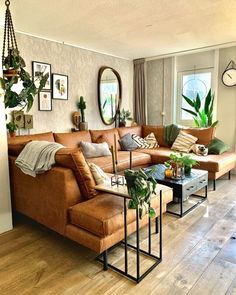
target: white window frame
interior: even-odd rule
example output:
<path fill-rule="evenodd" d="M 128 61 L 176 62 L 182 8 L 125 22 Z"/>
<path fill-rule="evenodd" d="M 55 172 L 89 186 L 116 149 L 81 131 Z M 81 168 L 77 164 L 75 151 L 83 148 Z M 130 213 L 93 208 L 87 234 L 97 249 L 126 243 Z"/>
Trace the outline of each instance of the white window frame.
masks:
<path fill-rule="evenodd" d="M 183 76 L 186 75 L 196 74 L 203 73 L 211 73 L 211 84 L 210 88 L 212 89 L 213 84 L 214 72 L 214 68 L 210 67 L 212 68 L 204 68 L 192 70 L 184 71 L 179 71 L 177 74 L 177 87 L 176 94 L 177 92 L 176 105 L 176 123 L 185 126 L 190 126 L 194 127 L 194 120 L 182 120 L 181 117 L 181 103 L 183 98 L 182 97 L 182 92 Z"/>

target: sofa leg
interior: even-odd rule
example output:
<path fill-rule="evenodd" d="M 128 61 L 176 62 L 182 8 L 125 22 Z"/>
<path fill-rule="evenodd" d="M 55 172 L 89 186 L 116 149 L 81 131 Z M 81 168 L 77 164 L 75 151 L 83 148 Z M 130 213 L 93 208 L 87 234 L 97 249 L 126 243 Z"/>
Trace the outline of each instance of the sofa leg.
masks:
<path fill-rule="evenodd" d="M 108 260 L 107 255 L 108 257 L 107 252 L 107 251 L 106 249 L 103 253 L 103 267 L 104 271 L 108 270 Z"/>
<path fill-rule="evenodd" d="M 228 180 L 232 179 L 231 178 L 231 171 L 229 171 L 228 174 Z"/>
<path fill-rule="evenodd" d="M 216 189 L 216 180 L 214 178 L 213 183 L 213 191 L 217 190 Z"/>

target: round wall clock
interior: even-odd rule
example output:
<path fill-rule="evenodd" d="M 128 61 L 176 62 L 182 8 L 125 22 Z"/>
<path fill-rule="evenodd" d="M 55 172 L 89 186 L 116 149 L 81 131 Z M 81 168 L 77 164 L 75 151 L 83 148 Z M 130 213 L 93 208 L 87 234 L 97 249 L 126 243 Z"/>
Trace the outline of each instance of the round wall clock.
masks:
<path fill-rule="evenodd" d="M 230 87 L 235 86 L 236 84 L 236 66 L 234 62 L 232 61 L 230 61 L 230 62 L 226 68 L 222 75 L 222 81 L 225 86 Z"/>

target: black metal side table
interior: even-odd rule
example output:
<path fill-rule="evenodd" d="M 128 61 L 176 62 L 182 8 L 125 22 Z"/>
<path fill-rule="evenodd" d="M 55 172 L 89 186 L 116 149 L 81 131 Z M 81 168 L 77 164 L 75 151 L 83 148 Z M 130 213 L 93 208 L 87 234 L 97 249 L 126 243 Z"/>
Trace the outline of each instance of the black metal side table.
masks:
<path fill-rule="evenodd" d="M 97 260 L 103 263 L 103 269 L 107 270 L 110 268 L 117 272 L 138 283 L 148 275 L 162 260 L 162 189 L 159 193 L 159 197 L 160 215 L 155 218 L 155 233 L 159 235 L 159 244 L 158 242 L 159 250 L 159 256 L 152 254 L 152 240 L 151 223 L 151 219 L 149 216 L 148 223 L 148 252 L 140 248 L 139 225 L 139 218 L 138 209 L 136 209 L 136 246 L 132 245 L 128 243 L 127 225 L 127 202 L 130 198 L 126 186 L 112 186 L 109 184 L 103 184 L 95 186 L 95 189 L 101 191 L 108 192 L 114 195 L 114 197 L 120 197 L 124 198 L 124 240 L 120 242 L 124 245 L 124 255 L 125 265 L 123 270 L 113 265 L 108 262 L 108 256 L 109 250 L 118 245 L 116 245 L 105 251 L 97 257 Z M 136 276 L 131 275 L 128 270 L 128 248 L 135 250 L 136 254 Z M 140 274 L 140 255 L 143 254 L 154 260 L 153 265 L 148 268 L 144 273 Z"/>

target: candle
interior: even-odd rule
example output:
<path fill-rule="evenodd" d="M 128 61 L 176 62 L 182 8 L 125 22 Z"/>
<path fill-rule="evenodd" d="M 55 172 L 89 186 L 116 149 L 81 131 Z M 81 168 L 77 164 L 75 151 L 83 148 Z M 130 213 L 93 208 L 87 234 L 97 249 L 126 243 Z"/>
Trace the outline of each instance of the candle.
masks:
<path fill-rule="evenodd" d="M 111 149 L 112 159 L 113 171 L 114 175 L 116 173 L 116 169 L 115 158 L 114 149 L 113 145 L 111 145 Z"/>
<path fill-rule="evenodd" d="M 115 163 L 117 164 L 118 163 L 118 159 L 117 146 L 116 134 L 114 134 L 114 145 L 115 159 Z"/>

